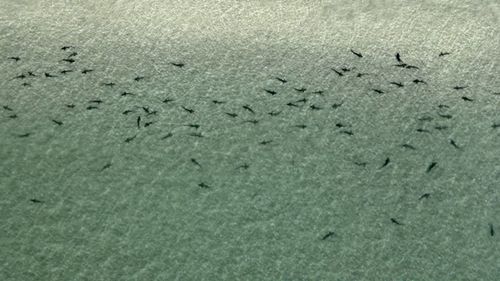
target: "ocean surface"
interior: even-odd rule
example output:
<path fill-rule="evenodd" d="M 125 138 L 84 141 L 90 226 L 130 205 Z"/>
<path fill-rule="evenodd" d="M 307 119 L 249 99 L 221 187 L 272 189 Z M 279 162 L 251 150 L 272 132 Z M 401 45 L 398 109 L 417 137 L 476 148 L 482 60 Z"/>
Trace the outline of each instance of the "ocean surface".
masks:
<path fill-rule="evenodd" d="M 483 280 L 500 280 L 500 2 L 495 0 L 355 1 L 194 1 L 0 0 L 0 280 L 107 280 Z"/>

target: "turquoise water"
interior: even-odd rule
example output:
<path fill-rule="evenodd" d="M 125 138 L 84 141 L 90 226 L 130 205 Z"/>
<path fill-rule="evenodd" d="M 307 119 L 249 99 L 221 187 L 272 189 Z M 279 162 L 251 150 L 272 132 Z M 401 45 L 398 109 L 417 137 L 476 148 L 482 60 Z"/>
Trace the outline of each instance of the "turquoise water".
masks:
<path fill-rule="evenodd" d="M 0 280 L 498 280 L 500 274 L 499 233 L 500 127 L 500 109 L 498 3 L 494 1 L 424 1 L 416 4 L 399 1 L 319 1 L 314 4 L 303 1 L 140 1 L 2 1 L 0 32 L 0 222 Z M 397 67 L 396 53 L 416 70 Z M 73 63 L 62 61 L 75 52 Z M 351 49 L 364 55 L 358 58 Z"/>

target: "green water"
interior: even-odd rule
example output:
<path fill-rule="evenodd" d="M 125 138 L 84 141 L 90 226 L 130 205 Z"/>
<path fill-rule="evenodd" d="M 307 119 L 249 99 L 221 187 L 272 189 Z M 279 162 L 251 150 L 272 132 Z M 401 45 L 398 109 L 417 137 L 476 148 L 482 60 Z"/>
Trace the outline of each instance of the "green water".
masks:
<path fill-rule="evenodd" d="M 496 1 L 258 1 L 25 1 L 0 0 L 0 107 L 0 119 L 0 280 L 500 280 L 500 128 L 491 127 L 500 123 L 499 45 L 500 4 Z M 397 51 L 404 61 L 421 69 L 395 68 Z M 95 98 L 104 101 L 93 110 L 86 109 Z M 76 51 L 75 63 L 60 61 Z M 13 78 L 30 70 L 37 77 Z M 352 68 L 339 77 L 332 69 Z M 158 112 L 148 116 L 142 106 Z M 350 52 L 350 48 L 363 54 L 361 59 Z M 413 84 L 414 79 L 426 80 L 427 84 Z M 438 163 L 431 171 L 425 172 L 432 162 Z M 186 64 L 181 68 L 173 66 L 171 62 Z M 45 71 L 58 77 L 44 78 Z M 267 94 L 264 89 L 275 90 L 276 95 Z M 405 84 L 398 89 L 391 81 Z M 288 82 L 280 83 L 275 77 L 285 78 Z M 412 144 L 414 151 L 400 145 Z M 356 73 L 370 73 L 359 79 Z M 489 223 L 497 233 L 491 236 Z M 248 104 L 254 113 L 242 108 Z M 391 162 L 381 169 L 387 157 Z M 122 96 L 124 90 L 135 95 Z M 452 54 L 439 57 L 440 51 Z M 112 88 L 101 83 L 116 83 Z M 453 86 L 468 86 L 456 91 Z M 82 69 L 94 69 L 83 75 Z M 449 144 L 452 138 L 459 148 Z M 305 97 L 306 103 L 294 102 Z M 189 114 L 182 106 L 195 111 Z M 286 106 L 293 101 L 298 107 Z"/>

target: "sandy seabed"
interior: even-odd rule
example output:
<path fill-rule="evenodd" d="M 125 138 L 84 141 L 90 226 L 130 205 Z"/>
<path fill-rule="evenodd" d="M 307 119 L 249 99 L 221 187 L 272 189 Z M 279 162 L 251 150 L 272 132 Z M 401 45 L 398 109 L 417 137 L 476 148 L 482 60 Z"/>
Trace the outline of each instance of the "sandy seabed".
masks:
<path fill-rule="evenodd" d="M 0 223 L 0 280 L 455 280 L 500 280 L 500 135 L 499 28 L 500 4 L 496 1 L 230 1 L 26 1 L 0 0 Z"/>

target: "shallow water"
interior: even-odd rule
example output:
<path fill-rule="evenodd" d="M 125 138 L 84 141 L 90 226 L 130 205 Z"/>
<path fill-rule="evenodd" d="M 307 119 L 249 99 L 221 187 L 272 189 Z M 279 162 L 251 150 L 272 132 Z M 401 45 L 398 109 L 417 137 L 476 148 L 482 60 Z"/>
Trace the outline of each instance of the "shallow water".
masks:
<path fill-rule="evenodd" d="M 0 121 L 0 219 L 2 223 L 0 280 L 497 280 L 500 275 L 499 235 L 500 129 L 491 127 L 500 122 L 499 48 L 499 4 L 495 1 L 421 1 L 417 3 L 398 1 L 317 1 L 314 5 L 305 1 L 140 1 L 1 1 L 0 18 L 0 106 Z M 397 51 L 406 63 L 419 66 L 419 70 L 395 68 Z M 21 79 L 12 79 L 29 70 L 38 76 Z M 95 98 L 104 101 L 93 110 L 86 109 Z M 306 97 L 308 102 L 295 107 L 285 105 Z M 330 70 L 351 67 L 342 77 Z M 75 63 L 60 61 L 76 51 Z M 158 112 L 147 116 L 143 106 Z M 402 82 L 404 87 L 391 86 L 390 81 Z M 362 59 L 352 54 L 350 48 L 363 54 Z M 413 84 L 414 79 L 426 80 L 427 84 Z M 186 64 L 181 68 L 173 66 L 171 62 Z M 276 95 L 267 94 L 264 89 L 275 90 Z M 281 83 L 275 77 L 283 77 L 289 82 Z M 374 93 L 373 88 L 384 90 L 383 94 Z M 189 136 L 196 131 L 205 137 Z M 432 161 L 438 164 L 427 173 Z M 414 151 L 400 145 L 412 144 Z M 61 75 L 61 69 L 75 70 Z M 370 73 L 359 79 L 356 73 Z M 491 236 L 489 223 L 497 233 Z M 47 72 L 58 77 L 42 77 Z M 101 83 L 117 83 L 111 88 Z M 248 104 L 254 113 L 242 108 Z M 239 114 L 234 119 L 225 113 Z M 444 50 L 451 55 L 439 57 Z M 459 148 L 449 144 L 452 138 Z M 120 96 L 125 91 L 135 95 Z M 195 111 L 189 114 L 182 106 Z"/>

